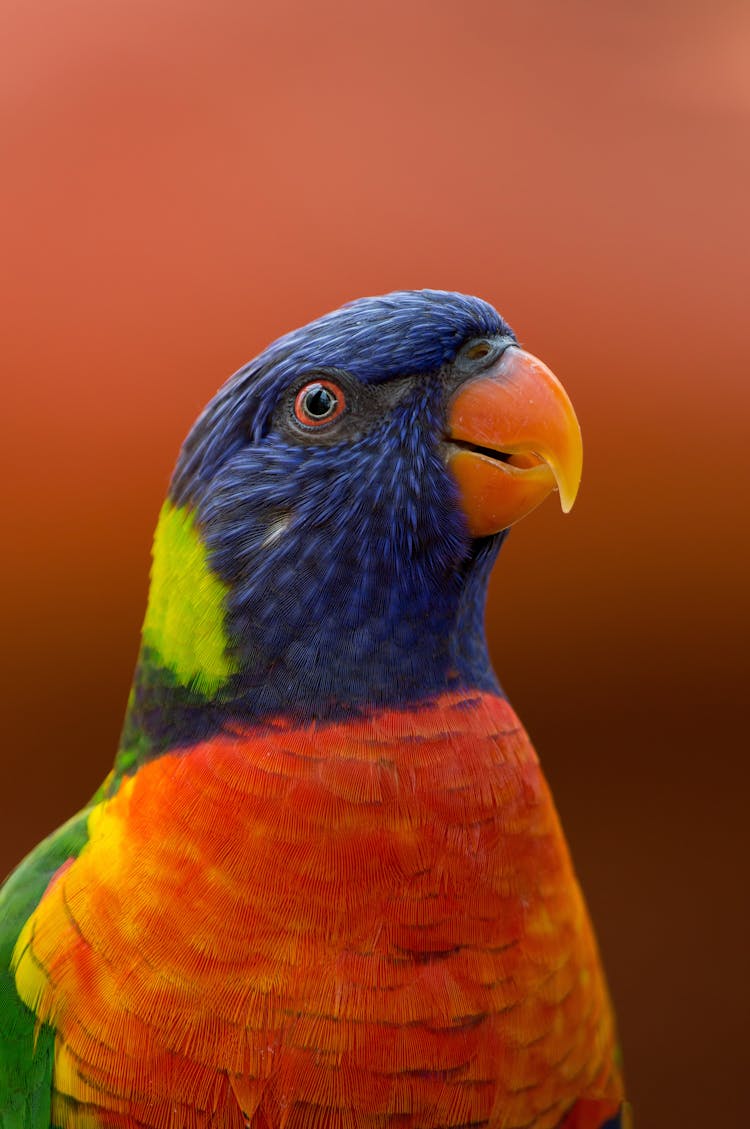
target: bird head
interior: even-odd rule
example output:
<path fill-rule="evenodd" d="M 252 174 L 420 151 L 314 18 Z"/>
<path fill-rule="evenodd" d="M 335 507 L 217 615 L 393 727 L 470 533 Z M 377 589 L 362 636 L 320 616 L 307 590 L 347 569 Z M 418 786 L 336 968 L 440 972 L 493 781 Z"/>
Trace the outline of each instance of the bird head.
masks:
<path fill-rule="evenodd" d="M 482 622 L 488 574 L 506 531 L 556 488 L 566 511 L 574 500 L 580 476 L 581 448 L 578 426 L 567 396 L 544 364 L 520 349 L 511 329 L 491 306 L 476 298 L 438 291 L 415 291 L 355 301 L 279 339 L 231 378 L 204 410 L 183 446 L 156 533 L 151 591 L 126 731 L 129 743 L 145 740 L 155 748 L 199 738 L 235 717 L 257 722 L 284 713 L 306 720 L 424 699 L 450 686 L 497 688 L 486 651 Z"/>

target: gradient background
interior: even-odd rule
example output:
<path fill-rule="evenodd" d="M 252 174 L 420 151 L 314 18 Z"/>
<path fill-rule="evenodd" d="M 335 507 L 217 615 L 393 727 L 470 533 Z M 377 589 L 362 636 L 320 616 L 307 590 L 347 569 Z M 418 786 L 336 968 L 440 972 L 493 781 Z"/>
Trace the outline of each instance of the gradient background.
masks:
<path fill-rule="evenodd" d="M 565 382 L 582 421 L 586 455 L 580 501 L 566 520 L 550 503 L 513 533 L 494 578 L 488 619 L 500 677 L 542 752 L 597 925 L 618 1010 L 638 1128 L 746 1125 L 748 979 L 747 684 L 740 665 L 748 634 L 748 484 L 750 11 L 745 3 L 443 2 L 324 3 L 169 0 L 7 0 L 0 11 L 2 298 L 2 763 L 1 871 L 86 800 L 111 763 L 125 701 L 146 597 L 150 536 L 179 443 L 196 414 L 223 379 L 275 336 L 356 295 L 425 286 L 470 291 L 490 299 Z"/>

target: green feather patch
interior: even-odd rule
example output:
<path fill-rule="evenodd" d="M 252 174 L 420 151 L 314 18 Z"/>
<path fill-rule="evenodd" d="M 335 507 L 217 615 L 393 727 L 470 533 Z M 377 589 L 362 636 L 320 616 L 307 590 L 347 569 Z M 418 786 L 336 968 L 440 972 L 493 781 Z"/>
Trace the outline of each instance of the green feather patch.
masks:
<path fill-rule="evenodd" d="M 75 817 L 41 843 L 21 864 L 0 889 L 0 1129 L 50 1129 L 50 1113 L 54 1048 L 54 1031 L 46 1025 L 39 1025 L 34 1014 L 19 998 L 10 962 L 19 934 L 41 899 L 54 873 L 71 857 L 77 857 L 87 840 L 88 810 Z"/>

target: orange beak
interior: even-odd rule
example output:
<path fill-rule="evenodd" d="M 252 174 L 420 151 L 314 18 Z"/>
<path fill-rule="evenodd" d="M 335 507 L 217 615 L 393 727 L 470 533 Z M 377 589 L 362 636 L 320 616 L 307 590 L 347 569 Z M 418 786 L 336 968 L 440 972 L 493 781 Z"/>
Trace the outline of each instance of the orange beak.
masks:
<path fill-rule="evenodd" d="M 568 396 L 554 374 L 538 358 L 512 345 L 486 374 L 464 383 L 449 401 L 447 423 L 448 465 L 458 484 L 463 508 L 472 537 L 481 537 L 499 532 L 527 515 L 557 488 L 563 512 L 568 512 L 574 503 L 581 477 L 582 447 L 580 428 Z"/>

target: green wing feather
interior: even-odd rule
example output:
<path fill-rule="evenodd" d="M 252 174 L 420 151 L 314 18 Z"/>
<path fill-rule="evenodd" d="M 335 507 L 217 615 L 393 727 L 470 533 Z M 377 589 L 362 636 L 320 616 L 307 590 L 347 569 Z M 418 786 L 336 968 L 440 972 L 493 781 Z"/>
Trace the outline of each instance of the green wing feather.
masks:
<path fill-rule="evenodd" d="M 53 1066 L 54 1032 L 47 1026 L 38 1027 L 36 1017 L 19 998 L 10 966 L 14 947 L 24 924 L 41 899 L 54 873 L 71 857 L 77 857 L 87 840 L 88 808 L 73 818 L 37 846 L 8 878 L 0 889 L 0 1129 L 50 1129 L 50 1110 Z"/>

